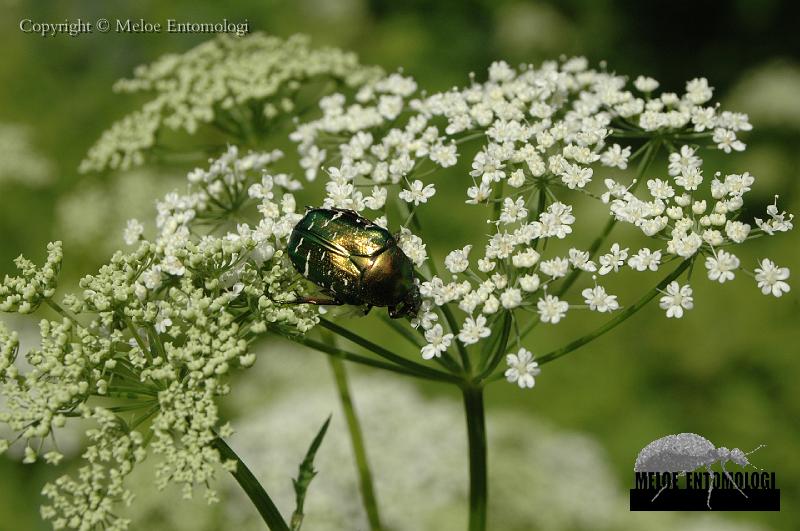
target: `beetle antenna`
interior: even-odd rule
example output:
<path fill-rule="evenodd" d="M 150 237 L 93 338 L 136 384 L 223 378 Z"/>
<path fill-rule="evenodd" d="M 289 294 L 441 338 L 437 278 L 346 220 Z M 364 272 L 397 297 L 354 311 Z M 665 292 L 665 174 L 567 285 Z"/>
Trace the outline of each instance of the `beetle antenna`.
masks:
<path fill-rule="evenodd" d="M 746 455 L 746 456 L 751 454 L 760 449 L 767 446 L 765 444 L 761 444 L 752 450 L 744 454 Z"/>

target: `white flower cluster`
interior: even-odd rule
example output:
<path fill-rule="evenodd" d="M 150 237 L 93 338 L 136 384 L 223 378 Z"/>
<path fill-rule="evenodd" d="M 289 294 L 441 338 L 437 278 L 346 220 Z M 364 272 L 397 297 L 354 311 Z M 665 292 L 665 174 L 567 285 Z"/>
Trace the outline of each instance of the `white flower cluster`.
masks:
<path fill-rule="evenodd" d="M 2 287 L 3 311 L 29 312 L 45 301 L 63 316 L 62 321 L 41 321 L 42 346 L 24 355 L 30 370 L 22 370 L 16 360 L 19 348 L 17 336 L 0 328 L 0 393 L 6 400 L 0 418 L 26 445 L 26 461 L 35 462 L 42 441 L 73 417 L 94 420 L 100 427 L 86 432 L 92 444 L 84 456 L 88 462 L 75 479 L 65 476 L 44 488 L 50 503 L 41 511 L 55 526 L 86 530 L 101 526 L 122 530 L 128 522 L 115 516 L 114 502 L 131 500 L 121 484 L 125 474 L 149 452 L 159 457 L 156 485 L 181 484 L 185 496 L 191 496 L 195 486 L 205 486 L 208 502 L 217 500 L 211 484 L 219 465 L 229 468 L 236 464 L 222 461 L 212 442 L 232 430 L 220 420 L 216 400 L 230 391 L 227 380 L 232 370 L 252 366 L 256 358 L 249 345 L 267 330 L 285 335 L 303 334 L 318 322 L 313 306 L 288 304 L 303 294 L 303 283 L 281 249 L 298 218 L 290 190 L 298 184 L 285 175 L 268 173 L 266 166 L 281 156 L 280 152 L 240 154 L 232 147 L 206 169 L 197 169 L 188 176 L 189 188 L 186 194 L 170 193 L 158 204 L 157 237 L 152 241 L 142 240 L 139 223 L 130 223 L 125 236 L 137 248 L 129 253 L 119 252 L 96 273 L 80 280 L 81 293 L 64 297 L 63 308 L 53 299 L 61 256 L 60 244 L 50 244 L 47 264 L 40 269 L 21 257 L 17 262 L 23 275 L 6 279 Z M 235 231 L 216 236 L 211 229 L 253 203 L 263 215 L 257 225 L 238 224 Z M 50 463 L 58 463 L 62 456 L 55 450 L 42 456 Z M 11 442 L 3 441 L 0 446 L 4 451 Z"/>
<path fill-rule="evenodd" d="M 340 93 L 321 100 L 322 118 L 299 125 L 291 137 L 297 142 L 306 178 L 314 180 L 322 168 L 327 173 L 325 206 L 377 211 L 378 223 L 388 226 L 387 215 L 396 204 L 405 220 L 399 228 L 400 246 L 419 268 L 428 269 L 420 288 L 423 299 L 422 311 L 413 324 L 421 326 L 427 344 L 420 349 L 425 360 L 441 356 L 456 339 L 463 347 L 489 340 L 505 312 L 511 314 L 517 335 L 524 312 L 533 312 L 540 322 L 556 324 L 564 319 L 570 308 L 584 308 L 601 313 L 617 311 L 622 304 L 596 278 L 624 271 L 658 271 L 663 263 L 704 255 L 711 280 L 729 281 L 740 264 L 736 257 L 722 248 L 757 236 L 792 229 L 791 217 L 769 206 L 769 220 L 756 220 L 757 229 L 738 219 L 744 196 L 755 180 L 749 173 L 711 179 L 709 200 L 700 196 L 704 179 L 698 149 L 718 149 L 726 153 L 746 148 L 736 135 L 751 128 L 746 115 L 724 111 L 710 102 L 713 92 L 704 77 L 687 82 L 685 94 L 656 93 L 657 81 L 640 76 L 630 89 L 624 77 L 588 68 L 586 59 L 575 58 L 516 70 L 501 61 L 493 64 L 484 83 L 473 80 L 465 87 L 415 98 L 416 82 L 398 73 L 362 87 L 351 103 Z M 461 146 L 479 138 L 485 142 L 472 157 L 471 169 L 464 179 L 467 205 L 487 205 L 487 223 L 493 228 L 480 254 L 473 258 L 477 241 L 451 251 L 443 261 L 450 277 L 436 275 L 417 225 L 411 223 L 417 207 L 435 202 L 436 187 L 423 178 L 456 164 Z M 576 217 L 574 197 L 601 199 L 615 219 L 632 223 L 666 246 L 634 250 L 616 241 L 596 258 L 591 250 L 567 246 L 567 253 L 544 257 L 547 241 L 570 238 Z M 629 187 L 607 176 L 598 188 L 596 174 L 618 172 L 640 157 L 642 173 L 664 147 L 670 154 L 665 177 L 647 180 L 648 200 L 639 199 L 635 194 L 636 179 Z M 778 295 L 788 290 L 788 271 L 765 259 L 754 273 L 763 292 Z M 508 379 L 530 388 L 539 369 L 524 349 L 508 356 Z M 660 300 L 669 317 L 679 317 L 692 306 L 691 287 L 673 284 Z M 562 294 L 582 271 L 593 275 L 594 285 L 581 290 L 582 301 L 572 305 Z M 460 327 L 444 327 L 450 303 L 464 312 Z"/>
<path fill-rule="evenodd" d="M 331 48 L 311 49 L 308 38 L 298 35 L 285 40 L 256 33 L 243 38 L 224 35 L 200 45 L 181 55 L 167 54 L 151 65 L 137 67 L 133 78 L 119 81 L 114 87 L 116 91 L 130 93 L 140 92 L 153 93 L 154 97 L 138 110 L 122 119 L 107 130 L 90 150 L 80 169 L 85 172 L 119 168 L 124 169 L 143 163 L 147 152 L 156 145 L 158 136 L 165 130 L 181 130 L 193 135 L 201 125 L 210 125 L 240 141 L 253 140 L 252 136 L 264 133 L 276 117 L 294 110 L 298 93 L 303 86 L 317 79 L 333 79 L 347 86 L 357 86 L 377 76 L 380 70 L 361 66 L 355 55 Z"/>
<path fill-rule="evenodd" d="M 47 245 L 47 256 L 45 264 L 40 268 L 22 255 L 15 259 L 15 265 L 20 271 L 21 276 L 10 276 L 6 275 L 0 287 L 0 312 L 14 312 L 25 314 L 35 311 L 43 301 L 54 295 L 63 257 L 61 242 L 53 242 Z"/>
<path fill-rule="evenodd" d="M 750 239 L 791 230 L 793 216 L 777 210 L 777 201 L 767 209 L 769 220 L 755 219 L 756 229 L 739 219 L 744 203 L 744 195 L 750 190 L 756 179 L 747 172 L 723 176 L 716 174 L 709 183 L 710 198 L 706 199 L 701 193 L 704 180 L 701 157 L 697 156 L 697 148 L 685 145 L 669 155 L 668 178 L 657 178 L 646 181 L 649 195 L 648 199 L 641 199 L 624 186 L 611 179 L 606 179 L 607 193 L 602 197 L 617 220 L 636 225 L 647 236 L 666 243 L 665 253 L 688 259 L 699 253 L 706 255 L 705 264 L 709 279 L 722 283 L 733 279 L 741 264 L 737 256 L 722 248 L 741 244 Z M 772 292 L 776 297 L 790 289 L 784 281 L 788 276 L 788 269 L 776 267 L 772 261 L 764 259 L 756 275 L 760 288 L 768 287 L 764 294 Z M 657 267 L 663 252 L 643 248 L 628 264 L 636 270 Z"/>

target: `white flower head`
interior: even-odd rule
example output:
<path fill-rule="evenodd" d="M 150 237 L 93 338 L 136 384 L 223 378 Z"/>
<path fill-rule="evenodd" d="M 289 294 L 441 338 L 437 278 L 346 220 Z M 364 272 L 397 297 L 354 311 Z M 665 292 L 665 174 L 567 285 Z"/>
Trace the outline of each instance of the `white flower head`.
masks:
<path fill-rule="evenodd" d="M 477 318 L 467 317 L 464 322 L 458 335 L 458 338 L 463 344 L 468 345 L 476 343 L 481 339 L 488 337 L 491 333 L 491 330 L 485 326 L 487 321 L 485 315 L 479 315 Z"/>
<path fill-rule="evenodd" d="M 533 361 L 533 353 L 521 347 L 516 354 L 511 353 L 506 356 L 506 363 L 508 367 L 504 374 L 508 382 L 517 384 L 522 389 L 529 388 L 533 388 L 535 384 L 535 377 L 539 375 L 541 371 L 537 362 Z"/>
<path fill-rule="evenodd" d="M 684 315 L 684 310 L 691 310 L 693 306 L 692 287 L 689 285 L 680 286 L 677 281 L 673 281 L 666 287 L 666 293 L 660 298 L 660 307 L 665 310 L 667 318 L 680 318 Z"/>
<path fill-rule="evenodd" d="M 566 315 L 569 305 L 566 301 L 561 301 L 555 296 L 548 294 L 538 300 L 537 305 L 539 315 L 542 322 L 556 324 Z"/>
<path fill-rule="evenodd" d="M 399 194 L 400 199 L 409 203 L 412 203 L 416 206 L 422 203 L 426 203 L 428 199 L 434 196 L 436 192 L 433 184 L 424 185 L 423 181 L 416 180 L 411 183 L 410 189 L 404 189 Z"/>
<path fill-rule="evenodd" d="M 422 347 L 421 353 L 423 358 L 424 359 L 428 360 L 434 357 L 440 357 L 442 353 L 448 349 L 453 339 L 453 333 L 444 334 L 443 327 L 438 323 L 424 332 L 424 336 L 428 344 Z"/>
<path fill-rule="evenodd" d="M 134 245 L 141 237 L 144 231 L 144 227 L 137 219 L 131 219 L 127 221 L 126 227 L 123 234 L 123 239 L 127 245 Z"/>
<path fill-rule="evenodd" d="M 466 245 L 465 247 L 453 251 L 448 254 L 445 259 L 445 266 L 451 273 L 456 274 L 464 272 L 469 266 L 468 254 L 471 251 L 472 245 Z"/>
<path fill-rule="evenodd" d="M 718 250 L 714 256 L 710 256 L 706 258 L 705 265 L 708 271 L 708 275 L 709 279 L 718 281 L 719 283 L 723 283 L 734 278 L 734 271 L 739 267 L 740 263 L 739 259 L 734 255 L 723 250 Z"/>
<path fill-rule="evenodd" d="M 790 275 L 789 269 L 785 267 L 778 267 L 775 263 L 766 258 L 761 260 L 760 267 L 755 269 L 755 277 L 758 286 L 765 295 L 771 294 L 775 297 L 779 297 L 790 291 L 790 285 L 786 282 Z"/>

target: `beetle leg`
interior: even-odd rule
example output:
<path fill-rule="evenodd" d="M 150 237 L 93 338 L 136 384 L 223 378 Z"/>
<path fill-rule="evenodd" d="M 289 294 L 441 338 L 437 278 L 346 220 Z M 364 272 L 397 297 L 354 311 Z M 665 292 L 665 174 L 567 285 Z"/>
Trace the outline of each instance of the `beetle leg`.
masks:
<path fill-rule="evenodd" d="M 303 297 L 291 302 L 290 304 L 311 304 L 321 306 L 340 306 L 346 304 L 338 300 L 319 297 Z"/>
<path fill-rule="evenodd" d="M 713 471 L 711 468 L 710 464 L 706 464 L 706 468 L 709 474 L 709 486 L 707 500 L 707 506 L 710 511 L 711 509 L 710 501 L 711 497 L 711 493 L 713 489 L 713 484 L 714 480 Z"/>
<path fill-rule="evenodd" d="M 741 489 L 727 470 L 725 464 L 726 463 L 722 461 L 721 466 L 726 476 L 740 493 L 746 498 L 749 498 Z"/>

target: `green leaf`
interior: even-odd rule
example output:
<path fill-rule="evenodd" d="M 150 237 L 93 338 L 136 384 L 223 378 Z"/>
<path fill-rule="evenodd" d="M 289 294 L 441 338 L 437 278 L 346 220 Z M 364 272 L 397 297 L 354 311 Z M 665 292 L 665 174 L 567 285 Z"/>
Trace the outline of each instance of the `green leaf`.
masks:
<path fill-rule="evenodd" d="M 303 509 L 306 495 L 309 485 L 317 473 L 313 466 L 314 459 L 328 428 L 331 417 L 330 415 L 326 420 L 313 440 L 305 456 L 304 460 L 300 464 L 297 478 L 292 480 L 296 497 L 296 508 L 291 519 L 291 527 L 292 531 L 297 531 L 301 528 L 303 517 Z"/>

